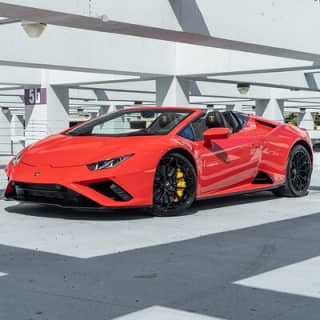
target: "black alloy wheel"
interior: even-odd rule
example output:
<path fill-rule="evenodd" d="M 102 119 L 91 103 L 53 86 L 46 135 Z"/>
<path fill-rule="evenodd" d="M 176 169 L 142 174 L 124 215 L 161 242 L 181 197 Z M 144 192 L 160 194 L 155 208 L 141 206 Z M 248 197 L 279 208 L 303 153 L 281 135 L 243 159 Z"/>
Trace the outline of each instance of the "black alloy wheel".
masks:
<path fill-rule="evenodd" d="M 302 145 L 296 145 L 291 151 L 288 158 L 286 174 L 286 184 L 278 189 L 274 190 L 274 194 L 278 196 L 300 197 L 308 194 L 308 189 L 310 185 L 312 170 L 312 160 L 310 155 L 307 149 Z"/>
<path fill-rule="evenodd" d="M 178 153 L 169 153 L 162 158 L 159 164 L 155 174 L 153 193 L 153 203 L 152 214 L 156 216 L 173 216 L 183 214 L 193 203 L 196 197 L 197 181 L 196 172 L 194 167 L 187 158 Z"/>

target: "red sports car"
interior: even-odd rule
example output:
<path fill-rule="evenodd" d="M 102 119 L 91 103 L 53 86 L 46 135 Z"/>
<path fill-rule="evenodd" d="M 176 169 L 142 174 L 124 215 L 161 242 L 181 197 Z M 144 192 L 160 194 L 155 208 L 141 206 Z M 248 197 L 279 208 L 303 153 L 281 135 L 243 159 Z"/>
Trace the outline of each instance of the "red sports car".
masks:
<path fill-rule="evenodd" d="M 5 194 L 8 199 L 54 204 L 69 207 L 84 207 L 117 208 L 148 207 L 154 215 L 169 216 L 183 213 L 196 200 L 218 197 L 234 194 L 270 190 L 276 194 L 297 197 L 307 195 L 313 167 L 313 156 L 311 142 L 307 132 L 295 127 L 236 112 L 207 112 L 201 109 L 183 108 L 148 107 L 126 109 L 99 117 L 55 135 L 46 138 L 26 148 L 12 159 L 6 169 L 9 181 Z"/>

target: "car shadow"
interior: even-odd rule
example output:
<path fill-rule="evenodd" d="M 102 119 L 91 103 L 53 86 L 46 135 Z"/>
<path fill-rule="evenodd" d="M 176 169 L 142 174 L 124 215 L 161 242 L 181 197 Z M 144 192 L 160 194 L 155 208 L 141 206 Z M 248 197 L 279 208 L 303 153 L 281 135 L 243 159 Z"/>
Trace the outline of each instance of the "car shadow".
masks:
<path fill-rule="evenodd" d="M 132 209 L 103 210 L 91 209 L 83 209 L 65 208 L 56 206 L 40 204 L 22 203 L 18 203 L 14 202 L 14 204 L 5 208 L 5 211 L 9 213 L 19 214 L 29 216 L 71 220 L 114 221 L 148 219 L 155 218 L 145 209 L 134 208 Z M 183 215 L 191 215 L 199 213 L 204 210 L 215 209 L 243 204 L 267 201 L 278 199 L 270 192 L 261 192 L 261 193 L 237 195 L 207 200 L 196 201 Z"/>
<path fill-rule="evenodd" d="M 265 191 L 263 192 L 258 192 L 249 194 L 233 195 L 203 200 L 199 200 L 195 202 L 189 210 L 189 214 L 194 214 L 198 212 L 203 210 L 223 208 L 238 205 L 245 204 L 262 202 L 269 201 L 275 201 L 280 198 L 274 195 L 272 192 Z"/>

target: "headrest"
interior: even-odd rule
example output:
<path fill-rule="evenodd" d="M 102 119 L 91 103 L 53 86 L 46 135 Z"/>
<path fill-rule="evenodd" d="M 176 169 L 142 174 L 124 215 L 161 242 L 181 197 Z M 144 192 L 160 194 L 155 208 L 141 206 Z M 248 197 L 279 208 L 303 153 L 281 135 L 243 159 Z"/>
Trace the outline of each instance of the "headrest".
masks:
<path fill-rule="evenodd" d="M 223 116 L 220 112 L 216 111 L 211 111 L 213 112 L 208 112 L 208 113 L 206 117 L 206 124 L 208 128 L 221 128 L 225 127 L 225 125 L 224 121 Z"/>
<path fill-rule="evenodd" d="M 159 118 L 159 124 L 160 128 L 164 128 L 168 126 L 171 122 L 175 120 L 175 115 L 172 113 L 166 113 L 162 114 Z"/>

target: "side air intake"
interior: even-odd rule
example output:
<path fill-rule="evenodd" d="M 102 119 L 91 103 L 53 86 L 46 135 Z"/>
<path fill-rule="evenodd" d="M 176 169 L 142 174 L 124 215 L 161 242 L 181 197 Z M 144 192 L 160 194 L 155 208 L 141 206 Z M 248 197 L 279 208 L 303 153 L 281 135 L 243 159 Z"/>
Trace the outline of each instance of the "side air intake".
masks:
<path fill-rule="evenodd" d="M 252 183 L 253 184 L 273 184 L 273 179 L 266 173 L 261 171 L 260 170 L 258 174 L 255 178 Z"/>

